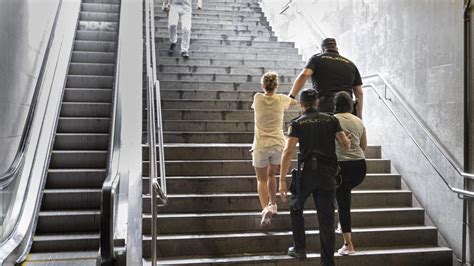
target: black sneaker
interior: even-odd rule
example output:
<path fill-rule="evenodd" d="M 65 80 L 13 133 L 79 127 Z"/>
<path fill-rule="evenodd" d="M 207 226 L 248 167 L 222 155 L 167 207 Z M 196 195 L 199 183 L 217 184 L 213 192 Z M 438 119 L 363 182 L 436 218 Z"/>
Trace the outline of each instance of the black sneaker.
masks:
<path fill-rule="evenodd" d="M 293 247 L 289 247 L 288 250 L 288 256 L 293 257 L 297 259 L 298 259 L 302 260 L 307 258 L 306 252 L 303 250 L 297 250 Z"/>
<path fill-rule="evenodd" d="M 173 55 L 174 54 L 174 50 L 176 46 L 176 43 L 171 43 L 170 48 L 168 52 L 169 55 Z"/>
<path fill-rule="evenodd" d="M 187 52 L 182 52 L 182 57 L 186 59 L 190 58 L 189 57 L 189 53 Z"/>

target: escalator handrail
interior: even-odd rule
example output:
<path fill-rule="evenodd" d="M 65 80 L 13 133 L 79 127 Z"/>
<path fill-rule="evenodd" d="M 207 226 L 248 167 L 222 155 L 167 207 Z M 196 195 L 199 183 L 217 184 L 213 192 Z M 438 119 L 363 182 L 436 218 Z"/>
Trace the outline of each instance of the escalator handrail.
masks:
<path fill-rule="evenodd" d="M 111 117 L 109 141 L 109 149 L 107 171 L 106 177 L 102 187 L 101 198 L 101 210 L 100 217 L 101 221 L 100 234 L 100 257 L 102 265 L 112 265 L 115 259 L 114 248 L 114 225 L 115 201 L 116 193 L 120 179 L 118 168 L 118 163 L 120 156 L 120 144 L 121 112 L 118 105 L 120 85 L 119 80 L 120 67 L 121 45 L 120 22 L 118 28 L 117 50 L 115 72 L 114 90 Z M 122 12 L 122 8 L 120 7 L 120 13 Z"/>
<path fill-rule="evenodd" d="M 35 115 L 40 91 L 43 83 L 44 75 L 46 69 L 48 58 L 55 35 L 55 31 L 59 15 L 63 0 L 59 0 L 58 6 L 53 23 L 50 36 L 47 45 L 42 62 L 32 98 L 30 107 L 28 111 L 27 117 L 25 123 L 21 136 L 20 142 L 16 153 L 14 158 L 8 169 L 0 175 L 0 190 L 6 188 L 11 183 L 21 167 L 25 157 L 25 153 L 29 138 L 31 130 L 33 119 Z"/>

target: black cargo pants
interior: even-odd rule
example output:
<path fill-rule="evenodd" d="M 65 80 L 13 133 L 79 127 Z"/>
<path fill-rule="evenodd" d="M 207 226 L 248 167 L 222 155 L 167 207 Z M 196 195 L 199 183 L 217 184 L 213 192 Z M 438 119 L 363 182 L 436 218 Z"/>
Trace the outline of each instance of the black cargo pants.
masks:
<path fill-rule="evenodd" d="M 331 184 L 323 184 L 317 181 L 317 177 L 313 176 L 317 173 L 304 173 L 304 170 L 301 187 L 301 195 L 291 195 L 290 202 L 290 212 L 294 244 L 296 250 L 306 250 L 306 242 L 304 220 L 303 213 L 304 205 L 308 197 L 312 195 L 316 208 L 318 217 L 321 248 L 321 266 L 334 266 L 335 237 L 334 218 L 335 205 L 334 207 L 336 191 L 333 181 L 328 182 Z M 300 204 L 296 204 L 299 199 Z"/>

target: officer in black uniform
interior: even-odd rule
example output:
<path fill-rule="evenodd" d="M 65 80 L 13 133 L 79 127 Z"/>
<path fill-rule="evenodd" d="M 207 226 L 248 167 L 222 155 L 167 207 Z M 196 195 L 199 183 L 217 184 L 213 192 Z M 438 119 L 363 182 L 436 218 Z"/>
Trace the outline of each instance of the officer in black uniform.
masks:
<path fill-rule="evenodd" d="M 351 96 L 353 92 L 356 99 L 354 109 L 355 115 L 362 119 L 363 95 L 362 80 L 359 72 L 355 64 L 348 59 L 340 55 L 337 47 L 336 40 L 332 38 L 325 38 L 321 44 L 322 52 L 311 57 L 303 70 L 296 79 L 290 92 L 289 96 L 294 98 L 303 87 L 307 79 L 311 77 L 314 89 L 318 92 L 318 98 L 317 109 L 321 112 L 334 113 L 334 95 L 340 91 L 347 91 Z"/>
<path fill-rule="evenodd" d="M 338 119 L 333 116 L 320 112 L 315 109 L 317 98 L 317 92 L 313 89 L 306 89 L 301 92 L 300 101 L 303 114 L 292 121 L 289 130 L 289 136 L 284 150 L 280 168 L 280 195 L 285 202 L 288 189 L 285 178 L 290 166 L 293 152 L 298 142 L 300 151 L 297 162 L 302 165 L 302 171 L 298 174 L 293 174 L 290 190 L 292 194 L 289 202 L 293 233 L 294 245 L 288 249 L 288 255 L 300 259 L 306 258 L 305 233 L 303 213 L 304 203 L 312 193 L 317 211 L 320 228 L 321 254 L 321 266 L 334 265 L 335 234 L 334 221 L 334 206 L 336 186 L 335 177 L 338 171 L 337 158 L 335 152 L 335 138 L 343 148 L 348 149 L 351 142 L 341 128 Z"/>

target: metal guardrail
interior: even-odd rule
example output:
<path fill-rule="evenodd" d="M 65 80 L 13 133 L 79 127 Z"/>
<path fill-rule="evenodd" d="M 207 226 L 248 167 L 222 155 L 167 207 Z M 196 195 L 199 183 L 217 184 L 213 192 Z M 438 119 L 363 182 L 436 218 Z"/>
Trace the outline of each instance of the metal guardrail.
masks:
<path fill-rule="evenodd" d="M 151 230 L 152 244 L 151 242 L 152 266 L 156 265 L 157 261 L 157 254 L 156 250 L 157 244 L 157 215 L 158 199 L 160 199 L 162 205 L 166 205 L 168 201 L 167 196 L 165 163 L 162 126 L 161 104 L 160 85 L 156 75 L 156 61 L 154 24 L 154 5 L 153 0 L 145 0 L 145 32 L 146 60 L 147 94 L 147 127 L 149 151 L 149 181 L 151 201 L 151 213 L 152 217 Z M 158 141 L 160 176 L 161 179 L 159 183 L 156 173 L 157 163 L 157 154 L 156 150 L 157 144 L 156 137 L 158 137 Z"/>
<path fill-rule="evenodd" d="M 403 128 L 433 168 L 452 192 L 457 193 L 459 198 L 474 198 L 474 192 L 456 188 L 450 185 L 440 170 L 417 141 L 405 124 L 393 110 L 389 103 L 391 99 L 387 97 L 387 90 L 390 91 L 391 95 L 396 98 L 402 107 L 423 131 L 430 141 L 434 143 L 435 147 L 439 150 L 442 155 L 456 171 L 459 175 L 465 178 L 474 179 L 474 175 L 472 174 L 461 171 L 452 158 L 447 153 L 420 120 L 407 106 L 398 94 L 380 74 L 373 74 L 362 77 L 365 79 L 372 78 L 377 78 L 383 82 L 385 91 L 383 96 L 374 84 L 367 84 L 362 87 L 372 87 L 376 93 L 395 118 Z"/>
<path fill-rule="evenodd" d="M 112 111 L 112 116 L 110 128 L 109 149 L 107 175 L 102 187 L 101 198 L 101 211 L 100 244 L 100 257 L 102 265 L 113 265 L 115 260 L 114 245 L 114 222 L 117 191 L 120 178 L 118 171 L 118 163 L 120 156 L 119 150 L 120 142 L 121 114 L 118 104 L 119 99 L 118 99 L 120 87 L 119 81 L 121 48 L 120 35 L 117 41 L 117 49 L 114 88 Z M 117 31 L 120 33 L 120 23 Z"/>

